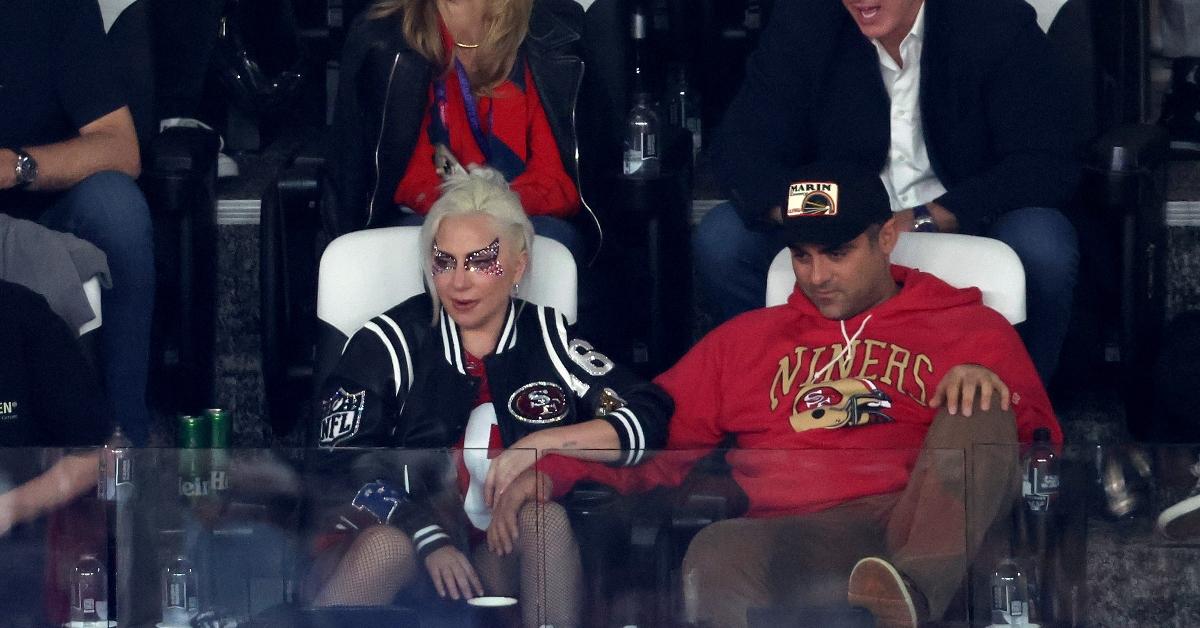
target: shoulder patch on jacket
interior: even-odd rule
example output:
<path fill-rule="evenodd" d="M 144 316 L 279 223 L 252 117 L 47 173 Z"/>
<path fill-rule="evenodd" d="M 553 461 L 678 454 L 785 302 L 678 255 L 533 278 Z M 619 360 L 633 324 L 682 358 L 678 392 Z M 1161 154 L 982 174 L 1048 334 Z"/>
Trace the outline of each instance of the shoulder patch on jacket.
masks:
<path fill-rule="evenodd" d="M 323 410 L 325 414 L 320 426 L 319 444 L 323 446 L 333 446 L 339 442 L 356 435 L 360 430 L 362 416 L 365 404 L 366 390 L 352 394 L 340 388 L 323 402 Z"/>

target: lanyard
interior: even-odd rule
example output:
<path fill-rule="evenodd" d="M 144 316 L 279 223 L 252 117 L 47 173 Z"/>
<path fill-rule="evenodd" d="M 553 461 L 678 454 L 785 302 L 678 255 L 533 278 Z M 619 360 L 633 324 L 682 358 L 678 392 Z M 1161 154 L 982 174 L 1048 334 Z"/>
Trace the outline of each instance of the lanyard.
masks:
<path fill-rule="evenodd" d="M 478 107 L 476 100 L 470 89 L 470 85 L 466 71 L 460 60 L 455 57 L 455 69 L 461 93 L 465 104 L 469 125 L 477 145 L 483 154 L 486 162 L 490 162 L 492 155 L 490 137 L 484 134 L 480 121 Z M 435 82 L 435 95 L 442 124 L 447 133 L 447 145 L 449 134 L 447 117 L 446 92 L 445 81 L 440 79 Z M 493 107 L 489 112 L 489 129 L 492 125 Z"/>

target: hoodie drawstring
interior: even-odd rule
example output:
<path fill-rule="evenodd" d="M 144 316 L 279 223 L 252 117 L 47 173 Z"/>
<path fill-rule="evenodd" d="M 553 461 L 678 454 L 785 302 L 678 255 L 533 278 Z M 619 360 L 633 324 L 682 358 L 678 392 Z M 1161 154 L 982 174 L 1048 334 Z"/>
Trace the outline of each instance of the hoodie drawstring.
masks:
<path fill-rule="evenodd" d="M 846 344 L 825 366 L 815 374 L 812 381 L 813 383 L 823 381 L 824 377 L 841 358 L 848 353 L 848 361 L 853 362 L 855 352 L 854 343 L 859 337 L 865 329 L 866 325 L 873 315 L 866 316 L 853 336 L 847 336 L 847 332 L 844 320 L 839 321 L 843 338 Z"/>

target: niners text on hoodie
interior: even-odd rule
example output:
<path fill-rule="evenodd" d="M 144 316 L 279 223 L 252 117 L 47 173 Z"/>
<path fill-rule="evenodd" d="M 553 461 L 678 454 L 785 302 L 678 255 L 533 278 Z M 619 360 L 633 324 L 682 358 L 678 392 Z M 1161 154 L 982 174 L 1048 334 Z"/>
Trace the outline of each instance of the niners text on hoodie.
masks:
<path fill-rule="evenodd" d="M 803 293 L 795 289 L 786 304 L 748 312 L 715 329 L 657 381 L 675 400 L 675 411 L 669 423 L 668 450 L 640 467 L 617 469 L 550 455 L 538 467 L 554 479 L 554 495 L 563 495 L 579 479 L 587 478 L 610 485 L 625 493 L 680 484 L 694 461 L 732 435 L 728 458 L 734 478 L 749 498 L 748 517 L 813 513 L 865 496 L 902 491 L 937 410 L 929 406 L 938 384 L 953 366 L 978 363 L 994 372 L 1009 387 L 1020 440 L 1027 444 L 1038 426 L 1050 428 L 1054 442 L 1061 442 L 1061 432 L 1046 393 L 1014 328 L 998 313 L 983 305 L 978 288 L 957 289 L 929 274 L 897 265 L 890 270 L 901 289 L 894 297 L 846 321 L 825 319 Z M 948 460 L 961 461 L 961 453 L 947 452 Z"/>

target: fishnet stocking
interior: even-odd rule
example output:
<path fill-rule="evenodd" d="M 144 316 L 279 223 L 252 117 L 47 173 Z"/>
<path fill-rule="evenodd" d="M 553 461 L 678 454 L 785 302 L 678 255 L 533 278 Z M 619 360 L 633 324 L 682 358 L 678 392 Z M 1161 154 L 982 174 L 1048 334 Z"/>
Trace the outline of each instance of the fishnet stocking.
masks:
<path fill-rule="evenodd" d="M 474 564 L 488 594 L 520 597 L 524 626 L 531 628 L 550 625 L 556 628 L 570 628 L 579 625 L 582 605 L 582 569 L 577 545 L 565 510 L 557 503 L 527 504 L 518 515 L 519 537 L 514 555 L 496 556 L 483 545 L 475 550 Z M 516 595 L 518 587 L 522 595 Z"/>
<path fill-rule="evenodd" d="M 327 580 L 319 584 L 320 588 L 314 599 L 314 606 L 353 605 L 365 605 L 376 606 L 390 604 L 396 593 L 412 582 L 417 574 L 417 563 L 413 546 L 406 534 L 396 528 L 386 525 L 375 525 L 360 532 L 344 555 L 340 559 Z"/>

